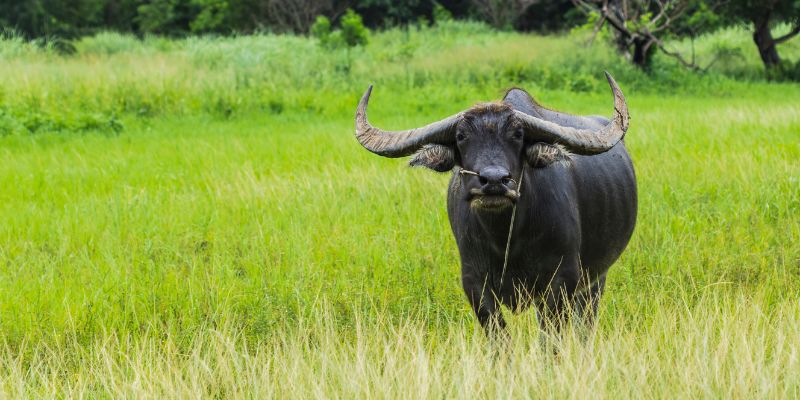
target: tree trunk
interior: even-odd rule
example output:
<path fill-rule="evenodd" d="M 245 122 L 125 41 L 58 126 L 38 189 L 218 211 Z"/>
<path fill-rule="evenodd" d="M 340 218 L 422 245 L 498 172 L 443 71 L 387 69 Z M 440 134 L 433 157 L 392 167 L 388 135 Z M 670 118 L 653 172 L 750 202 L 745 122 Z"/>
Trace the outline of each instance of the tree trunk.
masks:
<path fill-rule="evenodd" d="M 638 67 L 647 71 L 650 67 L 655 48 L 653 45 L 653 41 L 648 38 L 637 37 L 633 41 L 634 48 L 632 62 Z"/>
<path fill-rule="evenodd" d="M 754 26 L 755 30 L 753 36 L 754 41 L 758 49 L 761 58 L 766 68 L 768 69 L 776 67 L 780 64 L 781 60 L 777 51 L 777 47 L 770 30 L 769 23 L 769 13 L 758 20 L 754 20 Z"/>

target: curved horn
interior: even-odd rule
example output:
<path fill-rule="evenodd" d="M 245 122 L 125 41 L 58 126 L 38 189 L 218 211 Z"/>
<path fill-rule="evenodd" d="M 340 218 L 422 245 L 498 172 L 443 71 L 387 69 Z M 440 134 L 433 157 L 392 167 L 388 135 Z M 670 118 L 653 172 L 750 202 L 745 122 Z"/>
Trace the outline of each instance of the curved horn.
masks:
<path fill-rule="evenodd" d="M 445 144 L 455 142 L 454 130 L 462 115 L 460 113 L 422 127 L 403 131 L 385 131 L 372 126 L 368 121 L 366 111 L 372 89 L 371 84 L 360 100 L 355 117 L 356 137 L 362 146 L 374 153 L 382 156 L 394 158 L 411 155 L 426 144 L 433 143 Z"/>
<path fill-rule="evenodd" d="M 625 99 L 621 90 L 610 74 L 606 72 L 605 74 L 614 95 L 614 114 L 611 121 L 600 129 L 581 129 L 564 126 L 517 111 L 513 111 L 523 124 L 528 139 L 538 141 L 561 144 L 574 153 L 585 155 L 599 154 L 609 150 L 623 138 L 628 128 L 629 120 L 629 115 Z"/>

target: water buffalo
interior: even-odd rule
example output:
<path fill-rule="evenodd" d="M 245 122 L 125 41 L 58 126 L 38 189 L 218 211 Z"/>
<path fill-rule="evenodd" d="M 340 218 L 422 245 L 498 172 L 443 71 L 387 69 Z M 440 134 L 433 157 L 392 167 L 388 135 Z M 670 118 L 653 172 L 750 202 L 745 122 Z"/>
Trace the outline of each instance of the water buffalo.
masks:
<path fill-rule="evenodd" d="M 605 73 L 615 98 L 612 120 L 596 116 L 576 116 L 547 109 L 536 103 L 525 90 L 509 89 L 502 102 L 485 103 L 423 127 L 402 131 L 384 131 L 368 123 L 366 111 L 372 87 L 361 98 L 355 117 L 356 137 L 367 150 L 385 157 L 414 156 L 409 163 L 442 172 L 452 170 L 447 201 L 449 221 L 459 249 L 463 288 L 480 323 L 489 334 L 502 332 L 505 325 L 500 309 L 501 304 L 517 312 L 535 304 L 543 327 L 560 327 L 569 315 L 580 315 L 592 324 L 608 270 L 625 248 L 633 232 L 637 214 L 637 187 L 632 162 L 622 140 L 628 127 L 629 115 L 623 94 L 611 76 Z"/>

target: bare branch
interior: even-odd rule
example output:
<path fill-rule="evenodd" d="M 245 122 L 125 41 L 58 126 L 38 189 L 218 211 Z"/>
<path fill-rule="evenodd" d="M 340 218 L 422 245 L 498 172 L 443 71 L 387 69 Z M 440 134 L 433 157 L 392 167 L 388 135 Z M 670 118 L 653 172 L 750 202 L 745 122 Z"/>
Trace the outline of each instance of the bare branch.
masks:
<path fill-rule="evenodd" d="M 773 43 L 777 45 L 787 41 L 793 37 L 799 34 L 800 34 L 800 23 L 797 24 L 799 25 L 795 25 L 793 29 L 788 33 L 787 34 L 777 38 L 773 39 Z"/>
<path fill-rule="evenodd" d="M 261 0 L 266 12 L 267 17 L 278 30 L 300 32 L 307 32 L 317 16 L 330 13 L 334 7 L 333 0 Z"/>
<path fill-rule="evenodd" d="M 601 16 L 601 17 L 595 25 L 595 27 L 590 38 L 587 42 L 588 45 L 591 45 L 602 28 L 605 23 L 606 19 L 605 16 Z"/>
<path fill-rule="evenodd" d="M 571 1 L 576 8 L 582 9 L 581 11 L 585 14 L 595 13 L 599 13 L 599 9 L 598 8 L 591 5 L 586 1 L 582 0 L 571 0 Z"/>
<path fill-rule="evenodd" d="M 686 67 L 699 72 L 700 68 L 693 62 L 686 61 L 680 53 L 667 49 L 663 42 L 657 40 L 656 42 L 657 46 L 663 53 L 676 59 L 683 65 Z"/>
<path fill-rule="evenodd" d="M 625 26 L 624 22 L 618 21 L 609 14 L 608 6 L 606 2 L 601 10 L 602 14 L 609 23 L 616 29 L 626 37 L 630 38 L 634 36 Z"/>
<path fill-rule="evenodd" d="M 665 15 L 665 20 L 663 24 L 650 31 L 656 33 L 657 32 L 662 31 L 670 27 L 672 22 L 680 17 L 685 13 L 688 8 L 688 2 L 681 2 L 676 8 L 673 13 L 669 13 Z"/>
<path fill-rule="evenodd" d="M 498 28 L 502 28 L 512 23 L 524 13 L 526 9 L 540 0 L 471 0 L 472 4 L 487 21 L 493 26 Z"/>
<path fill-rule="evenodd" d="M 699 72 L 704 72 L 706 71 L 717 62 L 720 57 L 717 55 L 712 59 L 706 67 L 700 67 L 695 61 L 694 48 L 692 43 L 692 58 L 691 62 L 686 60 L 683 55 L 676 51 L 673 51 L 667 48 L 663 41 L 659 40 L 654 36 L 650 35 L 649 37 L 657 46 L 663 53 L 677 60 L 684 66 L 694 71 Z"/>
<path fill-rule="evenodd" d="M 659 9 L 659 13 L 652 19 L 648 25 L 648 26 L 652 26 L 656 25 L 659 20 L 666 14 L 666 9 L 665 2 L 660 0 L 656 2 L 658 5 Z M 649 7 L 649 3 L 648 1 L 648 5 Z"/>

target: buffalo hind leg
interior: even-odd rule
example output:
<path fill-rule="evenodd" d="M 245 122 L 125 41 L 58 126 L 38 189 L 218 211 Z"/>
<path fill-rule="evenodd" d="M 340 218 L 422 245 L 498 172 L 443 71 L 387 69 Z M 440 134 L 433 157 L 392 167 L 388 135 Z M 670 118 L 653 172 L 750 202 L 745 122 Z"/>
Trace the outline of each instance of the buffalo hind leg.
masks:
<path fill-rule="evenodd" d="M 591 332 L 594 328 L 597 315 L 599 302 L 605 287 L 606 276 L 604 274 L 588 288 L 577 296 L 576 301 L 576 312 L 587 332 Z"/>

